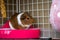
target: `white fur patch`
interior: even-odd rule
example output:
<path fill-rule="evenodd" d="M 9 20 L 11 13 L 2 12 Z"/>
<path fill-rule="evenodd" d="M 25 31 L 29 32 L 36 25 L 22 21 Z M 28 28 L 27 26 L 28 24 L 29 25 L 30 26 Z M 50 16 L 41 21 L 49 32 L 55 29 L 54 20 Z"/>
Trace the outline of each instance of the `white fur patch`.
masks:
<path fill-rule="evenodd" d="M 13 28 L 12 24 L 10 23 L 12 22 L 9 22 L 9 25 L 11 29 L 14 29 L 16 28 Z"/>
<path fill-rule="evenodd" d="M 23 26 L 23 25 L 20 18 L 21 18 L 21 16 L 25 13 L 20 13 L 17 17 L 18 24 Z"/>

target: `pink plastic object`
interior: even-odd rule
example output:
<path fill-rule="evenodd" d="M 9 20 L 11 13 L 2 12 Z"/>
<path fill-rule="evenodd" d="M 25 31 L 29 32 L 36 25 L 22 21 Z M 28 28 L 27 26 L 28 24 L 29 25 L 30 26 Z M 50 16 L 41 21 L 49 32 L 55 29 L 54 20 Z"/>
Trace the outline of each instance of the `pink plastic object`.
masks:
<path fill-rule="evenodd" d="M 60 32 L 60 0 L 52 0 L 52 3 L 50 13 L 50 21 L 54 30 L 57 30 L 55 31 Z"/>
<path fill-rule="evenodd" d="M 0 38 L 39 38 L 40 36 L 40 29 L 31 29 L 27 30 L 0 30 Z"/>
<path fill-rule="evenodd" d="M 4 27 L 0 29 L 0 38 L 40 38 L 40 33 L 41 35 L 40 29 L 36 28 L 30 28 L 27 30 L 11 30 L 9 27 L 9 21 L 8 21 L 1 27 Z M 33 27 L 32 25 L 31 27 Z"/>

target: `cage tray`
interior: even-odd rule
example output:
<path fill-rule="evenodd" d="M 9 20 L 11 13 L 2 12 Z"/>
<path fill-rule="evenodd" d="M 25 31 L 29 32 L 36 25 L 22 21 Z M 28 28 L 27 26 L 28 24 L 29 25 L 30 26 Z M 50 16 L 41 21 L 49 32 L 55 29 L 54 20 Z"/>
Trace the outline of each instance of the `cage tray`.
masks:
<path fill-rule="evenodd" d="M 5 29 L 0 29 L 0 38 L 39 38 L 40 36 L 40 29 L 36 29 L 32 28 L 34 29 L 24 30 L 12 30 L 4 28 Z"/>

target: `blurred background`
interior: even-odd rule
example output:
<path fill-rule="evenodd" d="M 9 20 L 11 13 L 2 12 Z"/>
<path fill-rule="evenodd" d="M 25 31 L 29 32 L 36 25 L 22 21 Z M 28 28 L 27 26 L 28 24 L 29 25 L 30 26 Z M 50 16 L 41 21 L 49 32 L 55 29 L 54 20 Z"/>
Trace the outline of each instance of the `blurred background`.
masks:
<path fill-rule="evenodd" d="M 46 39 L 46 37 L 51 38 L 49 37 L 56 38 L 60 38 L 60 36 L 58 36 L 60 33 L 58 33 L 54 31 L 53 30 L 51 25 L 49 21 L 50 12 L 50 8 L 51 6 L 52 0 L 4 0 L 7 11 L 7 18 L 3 19 L 0 13 L 0 26 L 2 26 L 8 19 L 9 21 L 9 19 L 15 12 L 19 13 L 17 12 L 25 11 L 29 12 L 33 17 L 36 21 L 33 26 L 38 27 L 36 28 L 40 28 L 41 32 L 41 37 L 45 37 Z"/>

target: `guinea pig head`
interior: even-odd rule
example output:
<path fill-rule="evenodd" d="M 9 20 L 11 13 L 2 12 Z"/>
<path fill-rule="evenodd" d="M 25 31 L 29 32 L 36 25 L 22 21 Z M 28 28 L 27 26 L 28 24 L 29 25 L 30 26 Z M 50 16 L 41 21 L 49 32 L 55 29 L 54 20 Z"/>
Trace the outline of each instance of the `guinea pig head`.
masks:
<path fill-rule="evenodd" d="M 33 24 L 34 20 L 33 18 L 28 12 L 24 12 L 20 19 L 21 19 L 22 24 L 26 26 L 24 27 L 26 27 Z"/>

